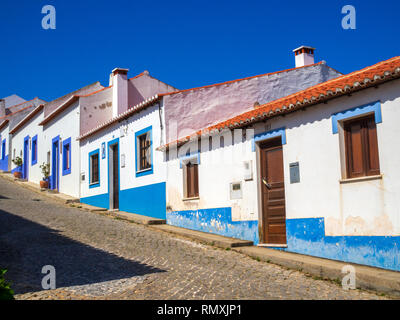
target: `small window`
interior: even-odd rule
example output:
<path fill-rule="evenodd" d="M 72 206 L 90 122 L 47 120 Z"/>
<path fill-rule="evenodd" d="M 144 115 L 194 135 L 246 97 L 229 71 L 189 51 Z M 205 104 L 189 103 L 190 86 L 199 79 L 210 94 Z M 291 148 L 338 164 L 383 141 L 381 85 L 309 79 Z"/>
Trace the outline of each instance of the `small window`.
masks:
<path fill-rule="evenodd" d="M 378 147 L 377 134 L 374 115 L 344 122 L 344 129 L 346 164 L 346 168 L 347 178 L 354 178 L 368 176 L 379 175 L 380 171 Z"/>
<path fill-rule="evenodd" d="M 35 165 L 37 162 L 37 136 L 36 134 L 33 138 L 32 136 L 31 144 L 32 154 L 31 161 L 31 165 Z"/>
<path fill-rule="evenodd" d="M 198 165 L 197 163 L 193 163 L 189 161 L 185 166 L 184 168 L 185 172 L 184 176 L 185 178 L 185 184 L 186 188 L 185 197 L 188 198 L 194 198 L 199 197 L 199 193 L 198 172 Z"/>
<path fill-rule="evenodd" d="M 136 141 L 136 176 L 140 176 L 149 174 L 153 173 L 152 158 L 152 134 L 151 127 L 150 127 L 135 133 Z"/>
<path fill-rule="evenodd" d="M 97 187 L 100 185 L 99 176 L 99 149 L 95 151 L 90 153 L 89 156 L 89 168 L 90 176 L 89 174 L 90 182 L 89 180 L 90 187 Z"/>
<path fill-rule="evenodd" d="M 69 138 L 64 141 L 63 142 L 62 152 L 63 156 L 63 175 L 66 175 L 71 173 L 71 138 Z"/>

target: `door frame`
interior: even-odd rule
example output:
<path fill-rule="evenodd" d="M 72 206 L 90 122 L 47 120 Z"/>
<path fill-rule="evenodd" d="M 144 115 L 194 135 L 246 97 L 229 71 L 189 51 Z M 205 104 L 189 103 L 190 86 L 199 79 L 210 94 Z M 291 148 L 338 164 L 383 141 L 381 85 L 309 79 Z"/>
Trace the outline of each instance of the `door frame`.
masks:
<path fill-rule="evenodd" d="M 51 151 L 52 149 L 51 156 L 52 161 L 51 168 L 51 189 L 59 191 L 59 168 L 60 148 L 60 144 L 59 139 L 60 141 L 60 137 L 59 135 L 52 139 L 52 144 Z"/>
<path fill-rule="evenodd" d="M 29 139 L 30 139 L 29 135 L 25 137 L 24 136 L 23 149 L 23 157 L 22 174 L 22 178 L 28 180 L 29 171 Z"/>
<path fill-rule="evenodd" d="M 285 128 L 281 128 L 275 130 L 262 133 L 255 135 L 253 143 L 253 149 L 256 153 L 256 173 L 257 177 L 256 181 L 257 185 L 257 195 L 258 217 L 259 245 L 263 246 L 280 247 L 287 247 L 287 244 L 271 244 L 263 242 L 264 240 L 264 236 L 263 232 L 264 228 L 263 213 L 263 205 L 261 185 L 262 180 L 261 173 L 261 151 L 260 144 L 267 142 L 280 136 L 282 140 L 282 148 L 283 156 L 284 157 L 283 147 L 286 143 L 286 139 Z M 285 187 L 285 208 L 287 202 L 286 191 Z M 284 159 L 283 157 L 283 171 L 285 172 Z M 286 233 L 287 231 L 287 225 L 286 227 Z M 287 219 L 285 214 L 286 221 Z"/>
<path fill-rule="evenodd" d="M 120 198 L 120 149 L 119 138 L 115 138 L 107 143 L 107 166 L 108 184 L 109 206 L 110 209 L 114 209 L 114 194 L 110 192 L 111 188 L 110 184 L 114 182 L 112 180 L 111 182 L 111 177 L 110 166 L 113 164 L 111 154 L 112 156 L 112 147 L 117 144 L 118 162 L 118 202 L 119 200 L 118 206 L 119 208 Z"/>

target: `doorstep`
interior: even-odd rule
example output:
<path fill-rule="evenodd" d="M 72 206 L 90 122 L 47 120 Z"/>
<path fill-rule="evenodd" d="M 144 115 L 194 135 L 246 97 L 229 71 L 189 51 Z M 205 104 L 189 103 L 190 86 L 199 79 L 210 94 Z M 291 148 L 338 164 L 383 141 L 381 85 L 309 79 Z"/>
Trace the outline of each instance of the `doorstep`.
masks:
<path fill-rule="evenodd" d="M 393 297 L 400 297 L 400 272 L 371 267 L 352 263 L 326 259 L 288 252 L 262 247 L 253 246 L 249 247 L 234 248 L 234 250 L 249 256 L 258 260 L 276 264 L 290 269 L 294 269 L 311 275 L 320 278 L 336 281 L 340 284 L 345 275 L 342 271 L 342 268 L 347 265 L 351 265 L 355 268 L 356 276 L 356 287 L 360 289 L 371 290 L 387 294 Z"/>
<path fill-rule="evenodd" d="M 183 228 L 170 225 L 159 225 L 152 228 L 183 236 L 203 243 L 219 247 L 224 249 L 237 247 L 248 246 L 252 246 L 254 242 L 246 240 L 242 240 L 234 238 L 226 237 L 214 234 Z"/>

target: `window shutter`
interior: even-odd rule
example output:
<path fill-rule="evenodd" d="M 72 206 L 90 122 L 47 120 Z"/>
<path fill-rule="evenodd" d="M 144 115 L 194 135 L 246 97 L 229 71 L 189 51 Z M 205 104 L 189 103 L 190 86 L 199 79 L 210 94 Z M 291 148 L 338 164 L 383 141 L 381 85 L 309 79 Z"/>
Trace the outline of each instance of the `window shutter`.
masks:
<path fill-rule="evenodd" d="M 359 177 L 364 175 L 363 159 L 363 155 L 362 144 L 363 146 L 362 129 L 360 122 L 352 122 L 347 125 L 345 129 L 347 138 L 346 145 L 347 163 L 348 177 L 351 178 Z"/>
<path fill-rule="evenodd" d="M 358 177 L 376 175 L 380 174 L 379 159 L 377 136 L 375 120 L 373 116 L 369 116 L 364 118 L 350 121 L 346 123 L 344 127 L 345 133 L 346 152 L 347 174 L 347 178 L 354 178 Z"/>
<path fill-rule="evenodd" d="M 378 149 L 378 145 L 376 129 L 376 125 L 374 120 L 375 119 L 371 118 L 366 121 L 366 137 L 368 141 L 366 154 L 367 156 L 367 175 L 376 175 L 380 174 L 379 155 Z"/>

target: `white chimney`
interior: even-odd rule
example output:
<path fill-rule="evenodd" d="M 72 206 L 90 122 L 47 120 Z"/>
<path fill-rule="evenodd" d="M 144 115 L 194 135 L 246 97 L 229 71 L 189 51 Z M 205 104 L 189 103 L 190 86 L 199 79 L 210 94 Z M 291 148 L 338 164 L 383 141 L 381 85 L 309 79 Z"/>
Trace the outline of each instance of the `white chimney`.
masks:
<path fill-rule="evenodd" d="M 5 116 L 6 115 L 5 106 L 5 101 L 4 99 L 0 99 L 0 118 Z"/>
<path fill-rule="evenodd" d="M 110 85 L 112 85 L 112 100 L 113 118 L 124 112 L 128 109 L 128 85 L 127 74 L 130 69 L 116 68 L 111 72 L 110 78 Z"/>
<path fill-rule="evenodd" d="M 311 65 L 315 63 L 314 60 L 314 52 L 315 48 L 306 46 L 302 46 L 292 51 L 295 53 L 295 64 L 296 68 Z"/>

